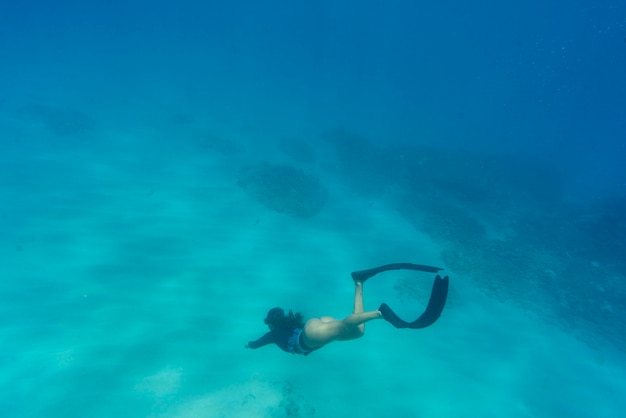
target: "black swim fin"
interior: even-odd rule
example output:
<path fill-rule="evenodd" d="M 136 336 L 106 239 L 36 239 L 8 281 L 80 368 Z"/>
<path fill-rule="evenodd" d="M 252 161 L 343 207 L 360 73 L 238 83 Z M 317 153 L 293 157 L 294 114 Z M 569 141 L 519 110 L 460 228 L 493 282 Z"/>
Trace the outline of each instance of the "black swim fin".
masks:
<path fill-rule="evenodd" d="M 383 318 L 397 328 L 405 328 L 416 329 L 428 327 L 434 323 L 440 316 L 446 303 L 449 285 L 449 277 L 441 278 L 438 274 L 434 281 L 429 302 L 426 309 L 420 317 L 414 321 L 409 323 L 401 319 L 386 303 L 382 303 L 379 309 L 383 316 Z"/>
<path fill-rule="evenodd" d="M 421 271 L 428 272 L 437 273 L 443 269 L 441 268 L 409 263 L 396 263 L 392 264 L 389 264 L 374 268 L 371 269 L 352 272 L 351 275 L 354 281 L 358 281 L 363 282 L 368 279 L 381 272 L 392 270 L 397 270 L 404 269 Z"/>

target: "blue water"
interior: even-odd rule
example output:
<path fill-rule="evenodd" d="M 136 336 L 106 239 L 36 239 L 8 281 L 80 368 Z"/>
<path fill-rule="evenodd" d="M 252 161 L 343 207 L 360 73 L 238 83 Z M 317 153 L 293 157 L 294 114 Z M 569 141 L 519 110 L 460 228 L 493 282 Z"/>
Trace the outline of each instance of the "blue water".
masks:
<path fill-rule="evenodd" d="M 539 2 L 287 1 L 101 1 L 25 1 L 0 4 L 0 415 L 8 417 L 299 417 L 398 416 L 618 417 L 626 407 L 626 110 L 626 4 L 616 1 Z M 349 315 L 353 306 L 350 271 L 403 261 L 441 266 L 452 279 L 448 303 L 439 322 L 424 330 L 396 330 L 382 320 L 368 323 L 362 340 L 331 344 L 307 357 L 289 355 L 273 347 L 245 351 L 244 344 L 267 331 L 262 321 L 268 308 L 283 305 L 309 317 Z M 394 272 L 365 285 L 366 310 L 387 302 L 407 318 L 424 308 L 432 277 L 422 273 Z"/>

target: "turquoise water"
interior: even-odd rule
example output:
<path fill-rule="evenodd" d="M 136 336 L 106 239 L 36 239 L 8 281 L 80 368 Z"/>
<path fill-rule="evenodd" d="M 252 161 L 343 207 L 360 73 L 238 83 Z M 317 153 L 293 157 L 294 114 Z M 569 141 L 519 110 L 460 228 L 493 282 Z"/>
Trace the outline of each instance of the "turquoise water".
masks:
<path fill-rule="evenodd" d="M 420 4 L 413 2 L 247 2 L 24 2 L 0 5 L 0 197 L 0 415 L 8 417 L 417 417 L 618 417 L 626 407 L 626 286 L 626 172 L 622 164 L 626 156 L 626 8 L 617 2 L 503 4 L 498 2 Z M 439 322 L 424 330 L 398 330 L 383 321 L 369 322 L 362 340 L 333 343 L 307 357 L 289 355 L 272 346 L 247 351 L 243 345 L 267 332 L 262 319 L 274 305 L 301 312 L 308 318 L 328 315 L 340 318 L 352 312 L 353 288 L 349 272 L 392 262 L 411 262 L 444 267 L 451 281 L 448 303 Z M 418 315 L 426 304 L 432 278 L 428 273 L 389 272 L 364 284 L 366 310 L 386 302 L 407 319 Z"/>

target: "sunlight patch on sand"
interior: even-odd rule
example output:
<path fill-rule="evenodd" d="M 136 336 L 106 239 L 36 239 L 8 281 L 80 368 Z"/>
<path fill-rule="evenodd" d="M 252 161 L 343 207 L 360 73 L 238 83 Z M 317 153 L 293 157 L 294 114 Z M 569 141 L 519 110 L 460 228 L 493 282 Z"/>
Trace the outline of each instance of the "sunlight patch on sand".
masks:
<path fill-rule="evenodd" d="M 163 370 L 153 375 L 143 378 L 139 383 L 135 385 L 134 389 L 139 392 L 148 396 L 153 396 L 159 398 L 177 393 L 181 386 L 182 376 L 182 368 L 172 368 L 168 367 Z"/>
<path fill-rule="evenodd" d="M 194 399 L 181 405 L 175 411 L 165 414 L 169 417 L 185 418 L 190 417 L 244 417 L 248 418 L 283 417 L 295 416 L 304 418 L 314 416 L 315 411 L 302 396 L 294 392 L 293 387 L 289 382 L 272 382 L 254 378 L 244 383 L 231 385 L 215 392 Z"/>

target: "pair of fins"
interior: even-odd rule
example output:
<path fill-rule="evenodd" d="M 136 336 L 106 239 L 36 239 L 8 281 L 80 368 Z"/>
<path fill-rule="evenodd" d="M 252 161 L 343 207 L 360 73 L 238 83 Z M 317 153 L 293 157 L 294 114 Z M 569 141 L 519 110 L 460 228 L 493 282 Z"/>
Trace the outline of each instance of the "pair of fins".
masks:
<path fill-rule="evenodd" d="M 433 324 L 440 316 L 445 306 L 447 298 L 449 286 L 449 279 L 446 275 L 443 279 L 438 273 L 434 281 L 428 305 L 422 315 L 412 322 L 408 322 L 400 318 L 386 303 L 382 303 L 379 309 L 385 320 L 397 328 L 401 328 L 418 329 L 427 327 Z M 357 271 L 351 273 L 353 280 L 363 282 L 379 273 L 391 270 L 412 270 L 436 273 L 444 269 L 434 267 L 409 263 L 394 263 L 366 270 Z"/>

